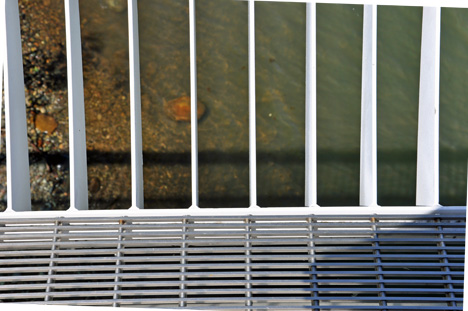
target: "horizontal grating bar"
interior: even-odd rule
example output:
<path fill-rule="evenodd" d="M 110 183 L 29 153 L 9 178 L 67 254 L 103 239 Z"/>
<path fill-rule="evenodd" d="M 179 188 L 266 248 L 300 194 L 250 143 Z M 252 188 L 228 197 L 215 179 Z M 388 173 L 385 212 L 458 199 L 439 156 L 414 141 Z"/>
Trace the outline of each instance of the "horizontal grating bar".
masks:
<path fill-rule="evenodd" d="M 344 304 L 337 305 L 333 304 L 329 304 L 326 306 L 326 310 L 381 310 L 382 308 L 376 305 L 372 306 L 356 306 Z M 302 308 L 298 306 L 283 306 L 277 307 L 273 306 L 268 308 L 268 310 L 287 310 L 310 309 L 310 306 L 304 305 Z M 141 304 L 147 303 L 151 300 L 145 299 L 133 299 L 130 301 L 127 300 L 123 301 L 118 300 L 121 305 Z M 245 310 L 245 306 L 238 305 L 232 306 L 217 306 L 216 310 Z M 436 306 L 432 306 L 429 308 L 424 308 L 424 310 L 462 310 L 461 307 L 452 307 Z M 400 306 L 390 306 L 384 308 L 387 310 L 421 310 L 421 308 L 410 307 Z M 105 301 L 101 300 L 93 300 L 93 305 L 105 305 Z M 254 310 L 265 310 L 265 306 L 259 306 L 255 307 L 249 307 L 249 309 Z M 62 305 L 68 303 L 65 301 L 61 301 L 59 302 L 51 302 L 51 304 L 57 304 Z M 76 304 L 80 305 L 86 305 L 88 301 L 84 300 Z M 207 310 L 202 308 L 195 308 L 193 307 L 189 310 Z"/>
<path fill-rule="evenodd" d="M 42 288 L 46 286 L 57 288 L 104 287 L 113 286 L 117 284 L 120 286 L 137 287 L 146 286 L 154 287 L 156 285 L 151 281 L 123 281 L 126 278 L 133 278 L 140 274 L 133 274 L 129 276 L 125 273 L 120 273 L 115 275 L 109 276 L 109 280 L 117 275 L 122 281 L 116 282 L 78 282 L 56 283 L 48 285 L 44 284 L 29 284 L 25 285 L 21 284 L 5 285 L 0 285 L 0 290 L 9 289 L 27 289 Z M 387 284 L 443 284 L 452 283 L 461 284 L 464 280 L 456 280 L 452 281 L 431 279 L 415 280 L 388 280 L 382 281 L 366 279 L 355 279 L 347 281 L 339 281 L 332 279 L 330 280 L 317 282 L 318 285 L 330 284 L 337 285 L 356 285 L 384 283 Z M 184 282 L 176 281 L 159 280 L 157 286 L 169 286 L 173 285 L 177 286 L 182 283 L 191 286 L 201 286 L 236 285 L 248 283 L 246 280 L 216 280 L 182 281 Z M 278 280 L 260 279 L 248 281 L 254 285 L 279 285 L 310 284 L 310 278 L 287 280 Z M 84 278 L 80 275 L 79 279 L 94 279 L 97 276 L 93 274 L 89 274 Z M 64 279 L 62 275 L 52 277 L 56 280 Z M 320 287 L 321 292 L 327 288 Z M 392 288 L 393 291 L 399 290 L 399 288 Z M 374 287 L 369 290 L 374 292 Z M 181 277 L 178 274 L 176 278 Z"/>
<path fill-rule="evenodd" d="M 384 0 L 287 0 L 287 2 L 308 3 L 338 4 L 368 5 L 391 6 L 432 6 L 460 8 L 468 8 L 468 3 L 464 0 L 410 0 L 412 1 L 404 0 L 394 0 L 390 1 Z M 268 2 L 283 2 L 286 0 L 254 0 L 257 2 L 267 1 Z M 243 1 L 250 1 L 248 0 L 240 0 Z"/>

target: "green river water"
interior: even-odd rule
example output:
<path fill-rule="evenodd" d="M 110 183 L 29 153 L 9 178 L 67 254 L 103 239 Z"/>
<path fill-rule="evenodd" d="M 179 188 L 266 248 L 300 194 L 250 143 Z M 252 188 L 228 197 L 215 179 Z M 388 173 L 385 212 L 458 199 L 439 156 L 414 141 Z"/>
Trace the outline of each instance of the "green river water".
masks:
<path fill-rule="evenodd" d="M 208 111 L 199 122 L 199 195 L 201 207 L 236 207 L 249 205 L 248 177 L 248 62 L 247 3 L 231 0 L 196 0 L 196 16 L 198 99 L 206 105 Z M 257 2 L 255 6 L 256 16 L 256 96 L 258 205 L 263 206 L 304 206 L 305 132 L 305 4 Z M 190 124 L 171 120 L 164 111 L 162 102 L 190 94 L 189 72 L 188 0 L 139 0 L 139 20 L 142 86 L 142 116 L 145 157 L 145 199 L 155 199 L 158 207 L 190 207 Z M 363 6 L 317 4 L 317 91 L 318 205 L 359 205 L 359 163 L 362 30 Z M 378 204 L 383 205 L 415 205 L 416 161 L 419 72 L 422 8 L 381 6 L 378 10 L 378 65 L 377 69 L 378 131 Z M 468 105 L 468 11 L 464 9 L 442 9 L 441 30 L 440 99 L 440 203 L 444 205 L 465 205 L 468 141 L 466 120 Z M 103 57 L 112 59 L 114 50 L 126 49 L 126 11 L 116 12 L 94 1 L 81 1 L 82 18 L 89 12 L 98 10 L 111 26 L 103 30 Z"/>

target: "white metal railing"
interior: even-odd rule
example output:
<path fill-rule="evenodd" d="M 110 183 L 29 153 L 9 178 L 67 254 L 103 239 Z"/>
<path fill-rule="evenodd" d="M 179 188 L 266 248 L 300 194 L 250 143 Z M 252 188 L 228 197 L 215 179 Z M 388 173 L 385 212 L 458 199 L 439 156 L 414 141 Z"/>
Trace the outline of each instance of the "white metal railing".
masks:
<path fill-rule="evenodd" d="M 223 216 L 228 215 L 343 215 L 343 207 L 321 207 L 317 205 L 316 91 L 316 42 L 315 3 L 364 4 L 362 75 L 360 192 L 360 206 L 345 210 L 346 214 L 372 215 L 376 214 L 407 215 L 437 214 L 441 215 L 464 214 L 467 207 L 444 207 L 439 205 L 438 186 L 438 153 L 440 14 L 441 7 L 468 7 L 468 2 L 456 0 L 433 1 L 419 0 L 374 1 L 332 0 L 315 1 L 293 0 L 288 2 L 307 2 L 306 63 L 306 139 L 305 200 L 303 207 L 285 208 L 260 208 L 257 203 L 255 96 L 255 2 L 264 0 L 248 0 L 249 92 L 249 186 L 250 207 L 235 209 L 199 209 L 198 195 L 197 101 L 195 17 L 195 0 L 189 0 L 191 119 L 191 162 L 192 204 L 189 209 L 166 210 L 162 209 L 144 210 L 140 79 L 139 48 L 137 0 L 128 0 L 131 131 L 132 206 L 128 210 L 86 211 L 88 207 L 85 120 L 79 8 L 77 0 L 65 0 L 69 110 L 70 164 L 70 207 L 69 211 L 31 212 L 25 106 L 18 5 L 16 0 L 0 0 L 0 48 L 0 65 L 4 79 L 0 76 L 0 86 L 3 82 L 5 93 L 5 107 L 8 199 L 6 212 L 0 214 L 0 218 L 93 217 L 164 215 L 176 216 L 195 215 Z M 376 94 L 377 5 L 389 5 L 432 6 L 423 8 L 418 137 L 416 207 L 391 207 L 379 206 L 377 200 L 377 135 Z"/>
<path fill-rule="evenodd" d="M 423 19 L 418 144 L 416 207 L 411 208 L 412 213 L 442 212 L 459 211 L 465 207 L 440 207 L 438 201 L 438 97 L 440 29 L 440 7 L 424 7 Z M 5 48 L 3 52 L 5 94 L 8 195 L 7 212 L 31 211 L 26 132 L 26 118 L 25 114 L 18 9 L 16 1 L 2 0 L 2 34 Z M 364 11 L 362 79 L 360 206 L 351 212 L 373 213 L 398 211 L 393 207 L 389 209 L 377 205 L 376 113 L 376 34 L 377 4 L 421 5 L 435 3 L 431 1 L 410 1 L 402 3 L 391 1 L 340 1 L 330 0 L 323 3 L 366 3 Z M 79 12 L 78 0 L 65 0 L 68 73 L 70 156 L 70 210 L 56 214 L 72 216 L 73 212 L 88 210 L 85 124 Z M 310 211 L 321 213 L 321 208 L 317 205 L 316 90 L 315 1 L 294 1 L 307 3 L 306 62 L 306 137 L 305 201 L 304 207 L 288 208 L 288 213 Z M 144 209 L 143 186 L 143 167 L 141 123 L 141 107 L 139 61 L 137 0 L 128 0 L 131 127 L 132 211 L 120 211 L 125 214 Z M 248 1 L 249 83 L 249 128 L 250 206 L 239 210 L 223 209 L 214 213 L 281 213 L 278 209 L 260 212 L 257 203 L 255 120 L 255 51 L 254 0 Z M 192 204 L 188 214 L 206 213 L 198 210 L 198 162 L 196 106 L 197 102 L 195 17 L 194 0 L 189 0 L 190 47 L 191 123 L 191 162 Z M 443 1 L 443 6 L 468 7 L 466 3 L 455 1 Z M 176 211 L 153 210 L 154 214 L 177 213 Z M 10 213 L 4 213 L 2 217 L 9 217 Z M 325 212 L 329 212 L 334 208 L 327 208 Z"/>

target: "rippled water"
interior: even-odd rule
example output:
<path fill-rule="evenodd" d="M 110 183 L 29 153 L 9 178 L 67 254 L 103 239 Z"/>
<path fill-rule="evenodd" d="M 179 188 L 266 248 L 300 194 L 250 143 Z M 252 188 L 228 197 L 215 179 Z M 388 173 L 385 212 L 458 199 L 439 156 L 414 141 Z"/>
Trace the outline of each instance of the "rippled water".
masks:
<path fill-rule="evenodd" d="M 199 121 L 200 181 L 200 207 L 248 206 L 248 86 L 247 3 L 233 0 L 197 0 L 196 4 L 197 34 L 198 100 L 207 105 L 207 114 Z M 305 4 L 258 2 L 256 6 L 256 48 L 258 193 L 259 206 L 300 206 L 304 204 L 304 155 L 305 123 L 304 117 L 305 71 Z M 188 2 L 184 0 L 139 0 L 139 14 L 142 90 L 143 135 L 145 155 L 145 198 L 151 207 L 190 206 L 190 124 L 171 120 L 162 108 L 164 102 L 190 93 L 189 76 Z M 318 4 L 317 9 L 317 91 L 318 139 L 318 205 L 359 205 L 359 154 L 362 32 L 362 6 Z M 378 181 L 379 205 L 415 205 L 415 195 L 418 89 L 422 9 L 417 7 L 384 7 L 378 8 Z M 468 146 L 466 121 L 468 82 L 468 11 L 463 9 L 442 9 L 440 105 L 440 198 L 443 205 L 464 205 L 466 189 L 466 157 Z M 101 10 L 116 33 L 126 33 L 126 12 L 119 12 L 84 1 L 82 19 L 87 10 Z M 103 57 L 111 58 L 116 46 L 126 46 L 125 36 L 107 35 L 103 37 Z"/>

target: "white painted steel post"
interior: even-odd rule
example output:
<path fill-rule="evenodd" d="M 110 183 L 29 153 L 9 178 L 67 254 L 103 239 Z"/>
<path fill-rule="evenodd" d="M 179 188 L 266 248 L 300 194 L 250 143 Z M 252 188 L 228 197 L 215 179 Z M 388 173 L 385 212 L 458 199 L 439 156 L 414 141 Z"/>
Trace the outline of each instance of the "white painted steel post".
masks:
<path fill-rule="evenodd" d="M 191 177 L 192 203 L 191 208 L 198 208 L 199 203 L 198 170 L 198 136 L 197 102 L 197 78 L 196 55 L 196 33 L 195 0 L 189 0 L 189 29 L 190 51 L 190 75 L 191 121 Z"/>
<path fill-rule="evenodd" d="M 6 46 L 5 39 L 6 26 L 5 21 L 5 8 L 4 1 L 6 0 L 0 0 L 0 46 Z M 1 129 L 2 117 L 1 119 L 1 114 L 3 106 L 3 84 L 4 64 L 4 60 L 5 56 L 4 53 L 4 49 L 0 49 L 0 127 Z M 1 138 L 0 140 L 0 152 L 2 143 Z"/>
<path fill-rule="evenodd" d="M 129 37 L 129 58 L 130 80 L 130 95 L 131 117 L 131 160 L 132 182 L 132 208 L 140 209 L 144 208 L 143 163 L 142 140 L 141 113 L 141 101 L 140 78 L 139 45 L 138 18 L 138 4 L 137 0 L 128 0 L 128 15 Z"/>
<path fill-rule="evenodd" d="M 361 105 L 361 136 L 360 159 L 360 206 L 377 206 L 377 132 L 376 121 L 377 117 L 376 113 L 377 105 L 376 91 L 377 85 L 376 67 L 377 59 L 377 5 L 365 5 L 363 17 L 363 40 L 362 63 L 362 82 Z"/>
<path fill-rule="evenodd" d="M 78 0 L 65 0 L 66 41 L 67 49 L 68 98 L 69 124 L 69 143 L 70 165 L 70 210 L 88 210 L 87 170 L 86 149 L 85 116 L 84 97 L 83 82 L 80 28 L 79 5 Z"/>
<path fill-rule="evenodd" d="M 3 107 L 3 64 L 3 54 L 1 50 L 0 53 L 0 129 L 2 125 L 2 120 L 1 115 Z M 0 29 L 0 43 L 3 43 L 4 41 L 1 34 L 2 31 Z M 0 151 L 1 153 L 2 142 L 1 138 L 0 141 Z M 1 21 L 0 19 L 0 23 L 1 25 Z"/>
<path fill-rule="evenodd" d="M 305 108 L 306 112 L 305 135 L 306 140 L 305 145 L 305 206 L 312 207 L 317 205 L 317 154 L 316 139 L 317 135 L 316 114 L 316 2 L 306 3 L 306 87 Z"/>
<path fill-rule="evenodd" d="M 255 0 L 249 0 L 248 7 L 248 44 L 249 66 L 249 186 L 250 208 L 254 208 L 257 207 L 257 181 L 256 158 L 256 94 L 255 71 Z"/>
<path fill-rule="evenodd" d="M 1 5 L 2 23 L 0 27 L 3 33 L 2 40 L 4 71 L 5 109 L 6 131 L 7 187 L 7 211 L 31 211 L 31 201 L 29 167 L 26 114 L 26 111 L 21 40 L 18 1 L 1 0 L 0 5 Z"/>
<path fill-rule="evenodd" d="M 440 7 L 423 7 L 423 14 L 420 75 L 419 106 L 418 129 L 417 169 L 416 205 L 421 206 L 433 206 L 438 204 L 439 196 L 439 124 L 439 95 L 440 41 Z"/>

